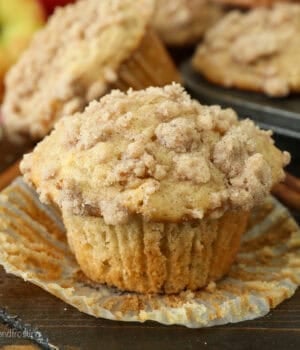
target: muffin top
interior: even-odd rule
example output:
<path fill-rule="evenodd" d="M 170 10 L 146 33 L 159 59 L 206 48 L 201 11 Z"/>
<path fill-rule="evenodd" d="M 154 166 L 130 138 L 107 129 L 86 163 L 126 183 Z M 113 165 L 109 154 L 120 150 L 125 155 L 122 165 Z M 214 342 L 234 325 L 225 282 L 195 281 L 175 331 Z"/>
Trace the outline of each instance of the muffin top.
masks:
<path fill-rule="evenodd" d="M 19 134 L 29 136 L 33 139 L 40 139 L 51 130 L 56 120 L 66 114 L 82 111 L 88 102 L 103 95 L 107 90 L 109 85 L 117 81 L 117 71 L 120 65 L 138 46 L 150 21 L 154 8 L 154 0 L 81 0 L 62 8 L 58 8 L 45 27 L 36 36 L 17 64 L 11 69 L 6 79 L 6 94 L 4 98 L 3 112 L 7 132 L 16 138 Z"/>
<path fill-rule="evenodd" d="M 209 0 L 166 0 L 157 2 L 157 4 L 153 23 L 155 28 L 158 32 L 165 43 L 172 46 L 179 46 L 191 44 L 198 41 L 203 35 L 207 29 L 211 26 L 222 16 L 223 12 L 221 6 Z"/>
<path fill-rule="evenodd" d="M 216 217 L 223 214 L 224 210 L 235 208 L 247 210 L 264 198 L 274 183 L 280 181 L 284 175 L 282 168 L 289 160 L 289 154 L 280 152 L 273 144 L 270 133 L 258 129 L 251 120 L 238 121 L 236 114 L 232 109 L 222 109 L 218 106 L 203 106 L 189 96 L 179 84 L 168 85 L 168 86 L 124 93 L 116 90 L 102 98 L 99 102 L 93 101 L 83 112 L 70 117 L 64 117 L 56 125 L 52 133 L 39 143 L 32 153 L 25 156 L 21 164 L 21 169 L 27 182 L 36 188 L 43 202 L 54 202 L 64 211 L 77 215 L 102 216 L 107 224 L 118 224 L 126 222 L 131 214 L 140 214 L 147 220 L 163 222 L 180 222 L 185 220 L 200 219 L 205 215 Z"/>
<path fill-rule="evenodd" d="M 300 4 L 287 4 L 277 4 L 270 8 L 261 7 L 245 13 L 238 11 L 232 11 L 207 32 L 204 43 L 200 45 L 193 60 L 194 66 L 210 80 L 223 85 L 259 91 L 271 96 L 286 96 L 292 91 L 300 91 Z"/>

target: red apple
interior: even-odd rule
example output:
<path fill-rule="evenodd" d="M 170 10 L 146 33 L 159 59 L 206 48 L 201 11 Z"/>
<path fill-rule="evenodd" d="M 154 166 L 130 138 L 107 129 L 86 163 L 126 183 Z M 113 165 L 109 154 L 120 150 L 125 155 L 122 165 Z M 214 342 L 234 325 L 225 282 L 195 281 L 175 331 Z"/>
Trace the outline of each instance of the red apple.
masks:
<path fill-rule="evenodd" d="M 52 14 L 55 8 L 55 7 L 59 6 L 63 6 L 67 4 L 76 1 L 74 0 L 40 0 L 46 11 L 48 15 Z"/>

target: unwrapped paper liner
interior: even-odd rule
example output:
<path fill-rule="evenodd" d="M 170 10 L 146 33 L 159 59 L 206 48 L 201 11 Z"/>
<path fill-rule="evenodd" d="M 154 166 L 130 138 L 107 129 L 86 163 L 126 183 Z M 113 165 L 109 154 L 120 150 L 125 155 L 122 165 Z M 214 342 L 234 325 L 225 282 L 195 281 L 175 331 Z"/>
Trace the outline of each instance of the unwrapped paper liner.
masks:
<path fill-rule="evenodd" d="M 114 320 L 143 322 L 147 320 L 153 320 L 167 325 L 176 324 L 194 328 L 211 326 L 253 319 L 264 315 L 284 300 L 292 296 L 300 282 L 300 233 L 299 228 L 287 210 L 273 198 L 269 197 L 262 206 L 253 211 L 248 230 L 243 237 L 241 249 L 236 261 L 228 276 L 215 284 L 211 283 L 206 289 L 195 292 L 186 291 L 176 295 L 144 295 L 126 292 L 91 282 L 81 272 L 67 244 L 63 225 L 58 214 L 40 203 L 36 194 L 19 178 L 0 194 L 0 262 L 8 273 L 11 273 L 35 284 L 83 312 L 94 316 Z"/>

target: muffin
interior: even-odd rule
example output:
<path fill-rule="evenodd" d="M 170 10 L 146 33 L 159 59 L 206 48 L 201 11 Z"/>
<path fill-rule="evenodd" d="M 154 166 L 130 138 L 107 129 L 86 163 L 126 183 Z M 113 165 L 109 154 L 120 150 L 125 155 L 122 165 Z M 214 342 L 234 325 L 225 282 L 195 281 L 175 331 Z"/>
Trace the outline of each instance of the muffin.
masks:
<path fill-rule="evenodd" d="M 7 71 L 16 61 L 25 48 L 27 47 L 34 33 L 44 25 L 45 17 L 42 4 L 35 0 L 26 0 L 28 1 L 20 0 L 0 0 L 0 104 L 2 101 L 4 90 L 4 85 L 3 83 L 4 77 Z"/>
<path fill-rule="evenodd" d="M 154 9 L 154 0 L 81 0 L 62 8 L 58 8 L 44 29 L 35 37 L 27 51 L 9 73 L 6 79 L 6 92 L 3 105 L 3 113 L 7 133 L 15 140 L 29 137 L 33 140 L 41 139 L 50 131 L 57 120 L 64 115 L 82 111 L 91 100 L 97 99 L 109 91 L 113 87 L 126 90 L 130 87 L 140 89 L 150 86 L 163 85 L 179 80 L 179 75 L 165 48 L 150 27 L 152 17 Z"/>
<path fill-rule="evenodd" d="M 282 180 L 284 176 L 282 167 L 289 162 L 289 154 L 278 150 L 274 145 L 269 132 L 259 130 L 251 120 L 238 121 L 236 114 L 232 109 L 222 109 L 218 106 L 203 106 L 190 98 L 180 85 L 174 84 L 159 88 L 124 92 L 114 91 L 89 105 L 83 113 L 78 113 L 72 117 L 64 117 L 56 125 L 54 131 L 41 142 L 32 153 L 25 156 L 20 166 L 26 182 L 36 189 L 43 203 L 53 203 L 61 210 L 67 231 L 69 243 L 83 272 L 92 280 L 125 290 L 147 293 L 177 293 L 185 289 L 196 290 L 224 276 L 229 270 L 239 248 L 241 236 L 246 228 L 249 211 L 264 199 L 274 184 Z"/>
<path fill-rule="evenodd" d="M 164 42 L 170 46 L 182 46 L 194 44 L 202 37 L 206 30 L 210 27 L 224 14 L 221 6 L 209 0 L 167 0 L 158 2 L 156 8 L 153 25 Z"/>
<path fill-rule="evenodd" d="M 300 4 L 278 4 L 270 8 L 258 8 L 245 13 L 237 11 L 232 11 L 206 33 L 204 43 L 200 44 L 193 59 L 193 67 L 210 81 L 219 85 L 260 92 L 272 97 L 279 97 L 286 96 L 293 92 L 300 92 Z"/>

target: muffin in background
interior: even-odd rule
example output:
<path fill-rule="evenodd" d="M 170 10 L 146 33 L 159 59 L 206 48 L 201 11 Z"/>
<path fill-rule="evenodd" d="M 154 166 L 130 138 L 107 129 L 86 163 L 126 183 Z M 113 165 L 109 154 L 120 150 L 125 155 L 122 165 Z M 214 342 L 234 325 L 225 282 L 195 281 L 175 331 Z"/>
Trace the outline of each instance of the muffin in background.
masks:
<path fill-rule="evenodd" d="M 165 48 L 150 27 L 154 8 L 155 0 L 79 0 L 78 2 L 57 9 L 43 30 L 39 32 L 19 61 L 8 74 L 6 80 L 6 92 L 4 97 L 3 110 L 4 122 L 6 130 L 11 139 L 18 141 L 28 138 L 35 140 L 42 139 L 52 128 L 56 121 L 64 115 L 82 111 L 91 100 L 97 99 L 109 91 L 113 86 L 126 91 L 130 87 L 140 89 L 150 86 L 159 86 L 179 80 L 179 75 Z"/>
<path fill-rule="evenodd" d="M 162 40 L 169 46 L 173 46 L 178 47 L 190 45 L 197 43 L 204 34 L 206 30 L 214 24 L 223 14 L 223 10 L 221 6 L 209 0 L 166 0 L 157 2 L 154 18 L 154 26 Z"/>
<path fill-rule="evenodd" d="M 41 5 L 38 0 L 0 0 L 0 104 L 2 100 L 4 91 L 4 82 L 3 84 L 4 77 L 7 71 L 17 60 L 20 55 L 27 46 L 35 32 L 42 27 L 45 21 L 45 14 Z"/>
<path fill-rule="evenodd" d="M 126 290 L 144 293 L 177 293 L 185 289 L 196 290 L 224 276 L 231 267 L 240 245 L 240 238 L 246 228 L 249 211 L 263 200 L 274 184 L 282 180 L 284 176 L 283 168 L 289 161 L 289 154 L 278 150 L 274 145 L 270 133 L 258 129 L 251 120 L 238 121 L 236 114 L 232 109 L 222 109 L 218 106 L 203 106 L 189 96 L 179 84 L 125 93 L 114 91 L 89 105 L 83 113 L 61 119 L 56 125 L 54 131 L 39 144 L 32 153 L 24 157 L 21 167 L 26 182 L 36 189 L 44 203 L 54 203 L 62 212 L 70 246 L 82 270 L 90 279 Z"/>
<path fill-rule="evenodd" d="M 230 12 L 206 33 L 203 43 L 200 43 L 193 59 L 193 67 L 210 81 L 219 85 L 260 92 L 272 97 L 281 97 L 300 92 L 300 4 L 285 4 L 281 3 L 270 8 L 260 7 L 245 13 L 236 10 Z"/>

